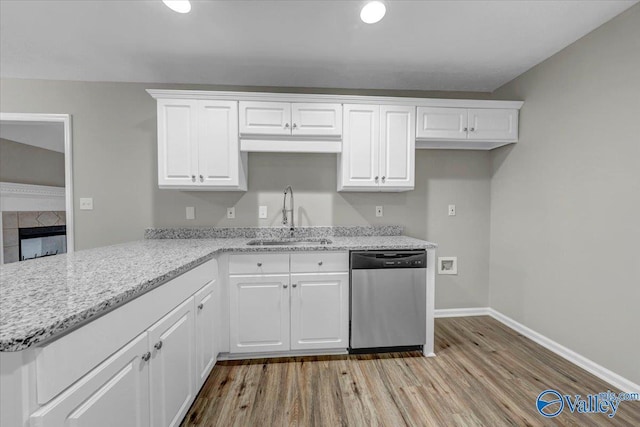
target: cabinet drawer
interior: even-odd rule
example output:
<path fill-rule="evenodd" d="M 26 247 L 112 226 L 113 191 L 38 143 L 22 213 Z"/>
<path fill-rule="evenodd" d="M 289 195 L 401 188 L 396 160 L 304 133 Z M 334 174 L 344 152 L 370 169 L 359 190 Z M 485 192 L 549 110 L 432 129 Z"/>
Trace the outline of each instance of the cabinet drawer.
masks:
<path fill-rule="evenodd" d="M 295 273 L 337 272 L 347 272 L 349 268 L 349 258 L 347 252 L 314 252 L 310 253 L 301 253 L 291 254 L 291 272 Z"/>
<path fill-rule="evenodd" d="M 289 273 L 289 254 L 244 254 L 242 255 L 231 255 L 229 258 L 229 274 L 259 274 L 282 273 Z"/>

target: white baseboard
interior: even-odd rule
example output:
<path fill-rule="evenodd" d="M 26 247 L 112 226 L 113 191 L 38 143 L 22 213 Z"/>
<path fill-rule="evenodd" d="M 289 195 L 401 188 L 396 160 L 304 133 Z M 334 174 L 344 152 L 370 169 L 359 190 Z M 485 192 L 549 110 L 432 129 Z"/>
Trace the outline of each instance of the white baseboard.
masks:
<path fill-rule="evenodd" d="M 491 308 L 485 307 L 477 308 L 447 309 L 435 310 L 435 318 L 458 317 L 488 315 L 510 328 L 560 356 L 610 384 L 615 388 L 628 393 L 640 393 L 640 385 L 631 381 L 587 358 L 537 332 L 501 313 Z"/>
<path fill-rule="evenodd" d="M 474 308 L 469 308 L 447 309 L 436 309 L 434 313 L 434 318 L 464 317 L 477 316 L 490 315 L 489 312 L 490 309 L 487 307 L 478 307 Z"/>

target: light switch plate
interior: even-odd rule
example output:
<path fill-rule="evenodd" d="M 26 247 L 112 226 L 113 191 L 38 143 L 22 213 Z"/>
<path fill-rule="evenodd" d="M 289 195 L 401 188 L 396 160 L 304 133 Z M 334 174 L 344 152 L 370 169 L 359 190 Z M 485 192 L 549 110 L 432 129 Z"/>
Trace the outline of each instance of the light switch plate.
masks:
<path fill-rule="evenodd" d="M 451 216 L 455 216 L 456 214 L 456 205 L 452 204 L 451 203 L 448 207 L 448 215 Z"/>
<path fill-rule="evenodd" d="M 186 218 L 187 220 L 191 220 L 195 219 L 195 207 L 186 207 Z"/>
<path fill-rule="evenodd" d="M 259 206 L 259 218 L 262 219 L 266 219 L 268 215 L 267 206 L 261 205 L 263 206 Z"/>
<path fill-rule="evenodd" d="M 235 207 L 229 207 L 231 208 L 227 208 L 227 219 L 235 219 Z"/>
<path fill-rule="evenodd" d="M 377 217 L 383 217 L 383 206 L 376 206 L 376 212 L 375 210 L 376 216 Z"/>
<path fill-rule="evenodd" d="M 93 210 L 93 198 L 80 198 L 80 210 Z"/>

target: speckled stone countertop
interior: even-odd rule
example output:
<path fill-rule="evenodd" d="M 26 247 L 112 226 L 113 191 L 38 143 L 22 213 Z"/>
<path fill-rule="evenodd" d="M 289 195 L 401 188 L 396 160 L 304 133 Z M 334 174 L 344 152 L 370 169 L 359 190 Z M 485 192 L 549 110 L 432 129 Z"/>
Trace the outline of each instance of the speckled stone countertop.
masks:
<path fill-rule="evenodd" d="M 20 351 L 56 336 L 101 315 L 210 259 L 223 252 L 278 252 L 389 249 L 434 249 L 436 244 L 404 236 L 355 236 L 343 237 L 330 235 L 331 244 L 312 244 L 301 246 L 246 246 L 250 238 L 240 237 L 193 239 L 152 239 L 81 251 L 73 253 L 3 265 L 0 270 L 0 351 Z"/>

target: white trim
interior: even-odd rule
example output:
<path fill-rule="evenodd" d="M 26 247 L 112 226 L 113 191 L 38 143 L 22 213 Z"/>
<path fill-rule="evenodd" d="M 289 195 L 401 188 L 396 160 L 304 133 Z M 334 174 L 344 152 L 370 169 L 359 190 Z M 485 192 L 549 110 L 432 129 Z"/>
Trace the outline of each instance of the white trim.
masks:
<path fill-rule="evenodd" d="M 280 140 L 258 139 L 240 139 L 240 151 L 247 152 L 285 152 L 308 153 L 340 153 L 342 149 L 342 142 L 338 140 L 331 141 L 331 140 L 318 141 L 314 140 Z"/>
<path fill-rule="evenodd" d="M 489 315 L 519 333 L 583 369 L 614 386 L 622 391 L 630 393 L 640 393 L 640 385 L 636 384 L 631 381 L 595 362 L 560 344 L 493 309 L 489 308 Z"/>
<path fill-rule="evenodd" d="M 58 187 L 24 184 L 0 182 L 0 211 L 61 211 L 65 210 L 65 187 Z"/>
<path fill-rule="evenodd" d="M 379 104 L 402 105 L 433 107 L 470 108 L 492 108 L 521 109 L 523 101 L 473 100 L 399 97 L 374 96 L 317 94 L 278 93 L 252 92 L 210 91 L 170 90 L 148 89 L 146 90 L 154 99 L 197 99 L 253 101 L 276 102 L 334 102 L 357 104 Z"/>
<path fill-rule="evenodd" d="M 0 121 L 17 121 L 58 122 L 63 123 L 64 128 L 65 166 L 65 204 L 66 218 L 67 252 L 70 253 L 74 251 L 74 231 L 73 188 L 73 166 L 71 124 L 71 115 L 67 114 L 18 113 L 8 113 L 0 112 Z M 0 256 L 0 264 L 4 261 Z"/>
<path fill-rule="evenodd" d="M 435 318 L 465 317 L 478 316 L 483 316 L 490 315 L 489 312 L 490 309 L 487 307 L 478 307 L 474 308 L 465 308 L 443 309 L 435 309 Z"/>
<path fill-rule="evenodd" d="M 564 346 L 537 332 L 501 313 L 489 307 L 480 307 L 476 308 L 442 309 L 436 310 L 435 318 L 459 317 L 488 315 L 513 330 L 560 356 L 566 360 L 576 365 L 622 391 L 630 393 L 640 393 L 640 385 L 633 382 Z"/>

